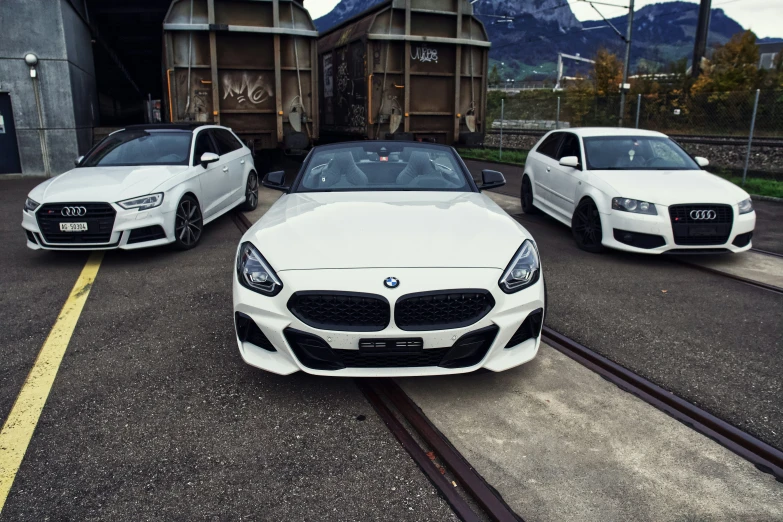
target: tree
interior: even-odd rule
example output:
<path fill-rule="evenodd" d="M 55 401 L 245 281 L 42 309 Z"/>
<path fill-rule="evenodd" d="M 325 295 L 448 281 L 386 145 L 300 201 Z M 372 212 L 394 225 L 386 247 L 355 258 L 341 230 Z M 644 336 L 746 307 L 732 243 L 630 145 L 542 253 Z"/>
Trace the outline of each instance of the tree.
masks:
<path fill-rule="evenodd" d="M 755 34 L 749 30 L 736 34 L 725 44 L 716 48 L 709 66 L 705 72 L 701 74 L 692 87 L 692 93 L 744 91 L 749 91 L 757 87 L 761 79 L 758 69 L 759 51 Z"/>
<path fill-rule="evenodd" d="M 489 74 L 488 81 L 489 85 L 498 86 L 501 82 L 501 78 L 497 68 L 497 64 L 494 64 L 490 73 Z"/>
<path fill-rule="evenodd" d="M 619 89 L 622 82 L 623 65 L 620 59 L 614 54 L 603 48 L 597 51 L 595 58 L 595 63 L 593 69 L 593 80 L 595 84 L 596 93 L 600 96 L 619 93 Z"/>

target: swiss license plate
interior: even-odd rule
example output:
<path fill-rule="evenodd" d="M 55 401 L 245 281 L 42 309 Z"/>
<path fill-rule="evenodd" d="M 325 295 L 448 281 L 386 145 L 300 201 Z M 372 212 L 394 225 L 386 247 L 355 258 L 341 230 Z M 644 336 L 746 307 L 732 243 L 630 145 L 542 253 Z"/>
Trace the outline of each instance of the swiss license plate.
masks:
<path fill-rule="evenodd" d="M 84 232 L 88 230 L 87 223 L 85 222 L 61 222 L 59 225 L 60 231 L 65 232 Z"/>
<path fill-rule="evenodd" d="M 697 225 L 691 225 L 689 229 L 689 235 L 692 237 L 702 237 L 717 236 L 718 234 L 717 227 L 713 226 Z"/>

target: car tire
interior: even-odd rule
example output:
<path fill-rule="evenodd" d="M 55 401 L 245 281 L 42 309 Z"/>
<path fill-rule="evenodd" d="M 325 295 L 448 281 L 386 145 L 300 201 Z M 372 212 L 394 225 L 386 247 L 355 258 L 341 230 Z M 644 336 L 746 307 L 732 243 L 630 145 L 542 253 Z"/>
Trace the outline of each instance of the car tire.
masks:
<path fill-rule="evenodd" d="M 576 208 L 572 217 L 571 229 L 575 242 L 580 249 L 593 253 L 601 253 L 605 248 L 602 244 L 602 227 L 600 214 L 594 202 L 588 198 L 584 198 Z"/>
<path fill-rule="evenodd" d="M 251 171 L 248 175 L 246 186 L 245 197 L 246 197 L 245 202 L 241 205 L 240 210 L 244 212 L 249 212 L 254 210 L 257 208 L 259 195 L 259 185 L 258 176 L 255 171 Z"/>
<path fill-rule="evenodd" d="M 203 229 L 203 219 L 199 204 L 195 197 L 188 195 L 184 195 L 179 202 L 175 214 L 175 247 L 181 250 L 188 250 L 194 248 L 200 241 Z"/>
<path fill-rule="evenodd" d="M 524 214 L 533 214 L 538 213 L 538 209 L 534 206 L 533 201 L 533 194 L 532 185 L 529 177 L 525 175 L 522 180 L 521 193 L 520 197 L 521 199 L 521 204 Z"/>

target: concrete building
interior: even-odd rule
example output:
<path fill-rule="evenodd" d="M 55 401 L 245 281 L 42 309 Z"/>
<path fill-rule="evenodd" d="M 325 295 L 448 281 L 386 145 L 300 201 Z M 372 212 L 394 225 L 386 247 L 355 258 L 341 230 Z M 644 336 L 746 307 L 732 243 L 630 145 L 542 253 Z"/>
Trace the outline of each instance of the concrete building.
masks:
<path fill-rule="evenodd" d="M 92 130 L 98 123 L 98 104 L 91 34 L 87 22 L 84 4 L 78 0 L 1 0 L 0 5 L 0 104 L 5 132 L 0 135 L 0 174 L 22 174 L 26 176 L 53 176 L 72 168 L 74 159 L 88 150 L 92 143 Z M 31 53 L 37 57 L 37 64 L 32 67 L 25 62 L 25 56 Z"/>

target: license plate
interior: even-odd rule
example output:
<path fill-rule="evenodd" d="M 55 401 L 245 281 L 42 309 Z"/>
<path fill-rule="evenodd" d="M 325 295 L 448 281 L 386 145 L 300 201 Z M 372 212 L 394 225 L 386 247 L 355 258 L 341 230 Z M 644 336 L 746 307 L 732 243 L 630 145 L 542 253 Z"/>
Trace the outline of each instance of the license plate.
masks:
<path fill-rule="evenodd" d="M 360 351 L 367 352 L 417 352 L 423 350 L 423 342 L 422 338 L 405 338 L 403 339 L 360 339 L 359 344 Z"/>
<path fill-rule="evenodd" d="M 60 231 L 65 232 L 83 232 L 88 230 L 87 223 L 85 222 L 63 222 L 59 224 Z"/>
<path fill-rule="evenodd" d="M 718 234 L 717 228 L 715 226 L 711 226 L 691 225 L 689 231 L 689 235 L 692 237 L 702 237 L 717 236 Z"/>

